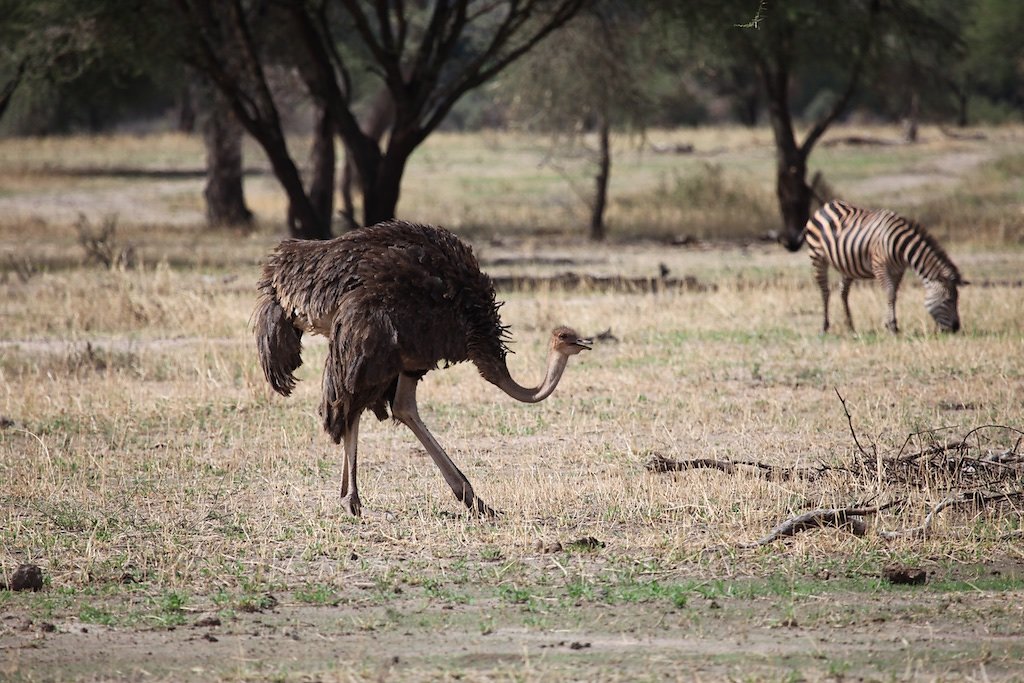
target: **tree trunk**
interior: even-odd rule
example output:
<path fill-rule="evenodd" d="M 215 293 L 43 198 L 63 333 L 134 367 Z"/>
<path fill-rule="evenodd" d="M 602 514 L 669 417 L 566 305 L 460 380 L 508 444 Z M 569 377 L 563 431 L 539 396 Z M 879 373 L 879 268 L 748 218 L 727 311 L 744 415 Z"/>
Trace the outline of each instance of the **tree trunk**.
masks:
<path fill-rule="evenodd" d="M 203 129 L 206 152 L 206 167 L 207 181 L 204 191 L 207 221 L 209 227 L 251 226 L 253 215 L 245 203 L 243 187 L 242 128 L 222 96 L 216 94 L 210 99 L 211 107 L 207 114 Z"/>
<path fill-rule="evenodd" d="M 357 171 L 351 155 L 346 146 L 344 159 L 340 176 L 339 185 L 342 203 L 342 207 L 340 213 L 347 224 L 345 228 L 347 230 L 353 229 L 360 226 L 355 217 L 355 210 L 352 191 L 352 187 L 354 182 L 358 185 Z"/>
<path fill-rule="evenodd" d="M 405 158 L 400 161 L 394 158 L 390 154 L 381 161 L 379 171 L 374 182 L 364 182 L 363 200 L 364 208 L 364 225 L 373 225 L 382 221 L 394 219 L 400 194 L 400 183 L 405 164 Z"/>
<path fill-rule="evenodd" d="M 966 87 L 959 89 L 957 93 L 958 106 L 957 125 L 962 128 L 967 127 L 969 120 L 968 112 L 969 96 Z"/>
<path fill-rule="evenodd" d="M 177 111 L 177 120 L 176 131 L 183 133 L 190 134 L 195 131 L 196 121 L 196 109 L 193 95 L 194 83 L 198 78 L 189 71 L 187 80 L 182 86 L 180 90 Z"/>
<path fill-rule="evenodd" d="M 395 110 L 393 98 L 387 87 L 383 87 L 375 95 L 368 111 L 360 124 L 360 128 L 366 137 L 379 145 L 385 135 L 394 122 Z M 359 225 L 355 218 L 355 211 L 352 196 L 353 185 L 365 191 L 363 180 L 360 176 L 352 151 L 346 146 L 345 161 L 343 165 L 339 184 L 342 197 L 342 214 L 348 222 L 351 229 Z M 373 224 L 367 216 L 364 209 L 364 226 Z"/>
<path fill-rule="evenodd" d="M 907 115 L 904 120 L 903 127 L 903 133 L 904 141 L 908 143 L 916 143 L 918 139 L 918 131 L 920 102 L 918 92 L 911 92 L 910 99 Z"/>
<path fill-rule="evenodd" d="M 321 219 L 307 194 L 300 174 L 289 154 L 283 135 L 278 126 L 255 126 L 249 131 L 259 141 L 267 156 L 275 175 L 288 197 L 287 222 L 290 237 L 298 239 L 331 239 L 330 223 Z"/>
<path fill-rule="evenodd" d="M 334 141 L 334 125 L 326 106 L 317 106 L 313 144 L 310 157 L 310 164 L 312 172 L 308 193 L 314 209 L 321 221 L 329 226 L 332 220 L 334 201 L 334 182 L 336 167 L 336 155 Z"/>
<path fill-rule="evenodd" d="M 783 225 L 783 230 L 779 237 L 779 242 L 789 251 L 798 251 L 803 243 L 803 232 L 810 215 L 810 208 L 813 194 L 806 181 L 806 158 L 802 151 L 797 148 L 786 150 L 779 150 L 779 159 L 777 167 L 777 193 Z"/>
<path fill-rule="evenodd" d="M 598 121 L 599 153 L 598 172 L 595 178 L 595 195 L 592 209 L 590 227 L 590 238 L 595 241 L 601 241 L 605 239 L 606 233 L 604 218 L 607 201 L 611 164 L 610 133 L 610 125 L 608 116 L 602 112 Z"/>
<path fill-rule="evenodd" d="M 777 240 L 789 251 L 798 251 L 803 244 L 803 231 L 810 214 L 812 192 L 806 181 L 806 163 L 809 146 L 803 148 L 797 141 L 793 126 L 788 97 L 789 83 L 788 59 L 779 59 L 776 67 L 772 69 L 762 62 L 758 65 L 764 81 L 768 112 L 776 147 L 777 169 L 776 189 L 782 221 L 782 229 Z"/>
<path fill-rule="evenodd" d="M 262 128 L 260 141 L 270 161 L 276 177 L 284 189 L 288 197 L 287 224 L 290 237 L 298 239 L 331 239 L 330 223 L 321 219 L 306 192 L 299 172 L 288 153 L 285 140 L 276 133 Z"/>
<path fill-rule="evenodd" d="M 24 76 L 27 62 L 23 60 L 16 69 L 14 75 L 0 89 L 0 119 L 4 115 L 12 99 Z"/>

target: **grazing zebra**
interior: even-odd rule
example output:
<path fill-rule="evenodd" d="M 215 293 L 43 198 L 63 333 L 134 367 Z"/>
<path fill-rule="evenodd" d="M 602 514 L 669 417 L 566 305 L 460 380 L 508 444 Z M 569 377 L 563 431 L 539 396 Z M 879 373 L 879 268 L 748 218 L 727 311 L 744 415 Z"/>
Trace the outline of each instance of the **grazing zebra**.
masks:
<path fill-rule="evenodd" d="M 966 284 L 956 267 L 935 240 L 918 224 L 887 210 L 864 210 L 833 199 L 816 212 L 806 224 L 805 235 L 824 306 L 823 333 L 829 329 L 829 299 L 828 268 L 831 263 L 842 275 L 841 296 L 848 326 L 854 330 L 848 300 L 849 290 L 854 279 L 878 279 L 887 289 L 889 316 L 885 326 L 893 333 L 898 332 L 895 307 L 897 291 L 906 268 L 911 266 L 923 281 L 926 293 L 925 306 L 943 332 L 957 332 L 960 328 L 958 309 L 958 286 Z"/>

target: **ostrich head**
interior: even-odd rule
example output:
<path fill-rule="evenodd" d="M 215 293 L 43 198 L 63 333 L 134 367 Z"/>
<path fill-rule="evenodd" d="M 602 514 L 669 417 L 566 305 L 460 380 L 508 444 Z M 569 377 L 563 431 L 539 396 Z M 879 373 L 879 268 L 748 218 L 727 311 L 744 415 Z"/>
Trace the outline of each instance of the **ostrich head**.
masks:
<path fill-rule="evenodd" d="M 569 356 L 577 354 L 584 350 L 591 350 L 592 340 L 581 338 L 575 330 L 561 325 L 553 330 L 550 344 L 551 350 L 565 356 Z"/>

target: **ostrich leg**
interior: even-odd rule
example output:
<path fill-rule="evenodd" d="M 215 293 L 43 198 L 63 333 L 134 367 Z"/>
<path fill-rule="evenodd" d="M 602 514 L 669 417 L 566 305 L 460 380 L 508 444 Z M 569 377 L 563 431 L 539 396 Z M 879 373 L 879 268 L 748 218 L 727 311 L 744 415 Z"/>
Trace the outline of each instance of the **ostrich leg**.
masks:
<path fill-rule="evenodd" d="M 356 517 L 361 516 L 361 504 L 358 493 L 356 480 L 357 464 L 357 453 L 358 429 L 360 415 L 356 414 L 347 429 L 344 438 L 344 465 L 342 477 L 341 491 L 342 503 L 349 514 Z"/>
<path fill-rule="evenodd" d="M 441 471 L 444 478 L 458 499 L 464 503 L 474 513 L 485 516 L 495 516 L 496 512 L 475 495 L 471 483 L 448 456 L 419 417 L 416 402 L 416 394 L 417 378 L 403 374 L 399 378 L 392 408 L 393 416 L 411 429 Z"/>

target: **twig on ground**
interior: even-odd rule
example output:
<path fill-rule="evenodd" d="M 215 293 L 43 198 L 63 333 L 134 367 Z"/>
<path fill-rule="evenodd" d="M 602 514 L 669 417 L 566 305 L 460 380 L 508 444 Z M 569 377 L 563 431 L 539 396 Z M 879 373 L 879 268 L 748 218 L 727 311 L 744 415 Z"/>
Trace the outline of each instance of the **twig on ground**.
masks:
<path fill-rule="evenodd" d="M 833 387 L 835 392 L 840 401 L 847 419 L 848 425 L 855 444 L 862 455 L 866 459 L 873 459 L 873 456 L 868 454 L 860 443 L 852 423 L 852 417 L 847 407 L 846 401 L 839 391 L 837 387 Z"/>

